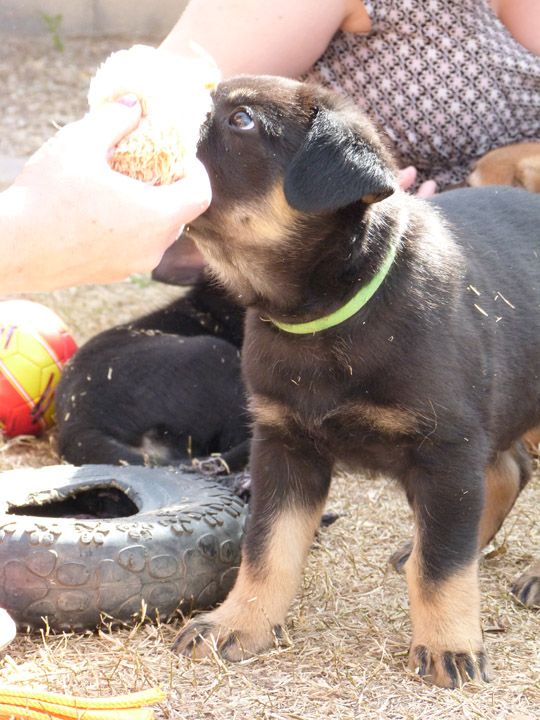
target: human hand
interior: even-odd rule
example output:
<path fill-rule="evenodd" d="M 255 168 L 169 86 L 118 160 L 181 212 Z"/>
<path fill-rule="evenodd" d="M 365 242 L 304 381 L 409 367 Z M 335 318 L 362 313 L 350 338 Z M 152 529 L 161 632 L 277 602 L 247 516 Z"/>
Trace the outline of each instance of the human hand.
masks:
<path fill-rule="evenodd" d="M 45 291 L 76 284 L 118 281 L 132 273 L 150 270 L 158 264 L 165 250 L 179 235 L 183 226 L 208 208 L 211 196 L 210 183 L 204 167 L 195 159 L 187 165 L 185 177 L 170 185 L 157 187 L 149 186 L 113 171 L 107 163 L 107 155 L 120 139 L 137 127 L 142 112 L 135 96 L 128 95 L 63 128 L 31 158 L 11 187 L 0 195 L 0 216 L 3 268 L 0 284 L 0 292 L 22 292 Z"/>
<path fill-rule="evenodd" d="M 198 55 L 193 47 L 194 59 L 178 56 L 144 45 L 134 45 L 128 50 L 113 52 L 98 69 L 90 83 L 88 98 L 90 110 L 96 110 L 129 94 L 135 94 L 140 103 L 142 114 L 138 127 L 125 138 L 121 139 L 109 161 L 112 168 L 132 178 L 151 184 L 169 184 L 183 176 L 185 158 L 195 153 L 201 127 L 212 107 L 211 91 L 219 83 L 220 74 L 217 68 L 201 50 Z"/>
<path fill-rule="evenodd" d="M 409 166 L 400 170 L 398 179 L 400 187 L 404 190 L 407 190 L 414 185 L 417 176 L 417 172 L 416 168 L 412 166 Z M 436 194 L 438 188 L 434 180 L 427 180 L 420 185 L 416 192 L 416 196 L 425 199 L 432 197 Z"/>

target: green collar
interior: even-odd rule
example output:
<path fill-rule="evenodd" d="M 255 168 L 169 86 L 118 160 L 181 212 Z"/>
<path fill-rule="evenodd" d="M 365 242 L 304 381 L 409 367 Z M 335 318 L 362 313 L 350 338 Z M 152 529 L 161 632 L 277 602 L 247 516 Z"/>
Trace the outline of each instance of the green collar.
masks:
<path fill-rule="evenodd" d="M 333 313 L 324 317 L 309 322 L 288 324 L 289 323 L 282 323 L 270 318 L 271 322 L 280 329 L 286 332 L 296 334 L 305 334 L 314 333 L 324 330 L 342 323 L 358 312 L 370 299 L 375 293 L 382 283 L 387 275 L 393 263 L 397 249 L 392 245 L 380 269 L 367 285 L 363 286 L 346 304 Z"/>

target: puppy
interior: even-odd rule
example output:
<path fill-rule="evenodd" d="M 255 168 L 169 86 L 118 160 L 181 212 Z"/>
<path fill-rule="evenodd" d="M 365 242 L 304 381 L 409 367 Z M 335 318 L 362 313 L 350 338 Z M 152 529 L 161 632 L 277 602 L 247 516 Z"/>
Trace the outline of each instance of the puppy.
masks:
<path fill-rule="evenodd" d="M 236 660 L 268 648 L 279 633 L 300 581 L 302 569 L 329 490 L 333 470 L 337 463 L 394 476 L 403 487 L 415 514 L 414 545 L 406 566 L 413 629 L 409 666 L 439 686 L 454 686 L 468 678 L 490 680 L 492 673 L 482 638 L 478 581 L 478 550 L 493 537 L 531 473 L 521 436 L 540 422 L 540 288 L 539 197 L 516 189 L 465 189 L 441 195 L 429 204 L 399 190 L 392 160 L 367 119 L 345 100 L 325 90 L 284 79 L 245 76 L 226 81 L 215 90 L 213 110 L 203 130 L 198 153 L 212 180 L 213 204 L 187 229 L 216 276 L 248 308 L 242 367 L 255 420 L 251 454 L 252 512 L 237 583 L 222 606 L 187 622 L 175 641 L 176 651 L 198 657 L 210 652 L 212 637 L 224 658 Z M 532 598 L 539 601 L 540 579 L 534 577 Z"/>
<path fill-rule="evenodd" d="M 56 411 L 59 429 L 58 438 L 59 450 L 64 459 L 75 465 L 87 463 L 178 464 L 219 452 L 230 470 L 240 469 L 247 463 L 249 452 L 249 431 L 244 392 L 240 371 L 240 347 L 242 342 L 244 311 L 231 301 L 224 290 L 203 277 L 186 296 L 159 310 L 134 321 L 100 333 L 78 350 L 66 367 L 56 390 Z M 179 276 L 165 261 L 159 272 L 171 280 Z"/>
<path fill-rule="evenodd" d="M 506 185 L 524 188 L 536 193 L 540 193 L 540 142 L 525 142 L 504 146 L 488 152 L 476 162 L 472 172 L 467 179 L 467 183 L 472 187 L 477 187 L 493 185 Z"/>

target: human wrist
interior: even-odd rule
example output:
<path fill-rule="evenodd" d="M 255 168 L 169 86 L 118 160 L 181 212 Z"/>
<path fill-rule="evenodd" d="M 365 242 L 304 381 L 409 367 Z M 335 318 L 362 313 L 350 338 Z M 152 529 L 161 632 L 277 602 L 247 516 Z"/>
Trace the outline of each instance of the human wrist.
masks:
<path fill-rule="evenodd" d="M 0 240 L 2 271 L 0 275 L 0 295 L 18 292 L 28 291 L 28 269 L 27 244 L 25 240 L 27 233 L 24 211 L 24 189 L 12 185 L 0 193 Z"/>

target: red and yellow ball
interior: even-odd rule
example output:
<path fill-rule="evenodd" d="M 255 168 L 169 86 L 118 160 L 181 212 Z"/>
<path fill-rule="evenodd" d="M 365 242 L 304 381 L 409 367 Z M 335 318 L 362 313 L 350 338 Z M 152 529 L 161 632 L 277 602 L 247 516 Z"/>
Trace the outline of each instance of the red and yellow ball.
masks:
<path fill-rule="evenodd" d="M 38 303 L 24 300 L 0 300 L 0 431 L 9 438 L 23 434 L 38 435 L 54 423 L 54 390 L 66 361 L 76 351 L 76 344 L 67 326 L 52 310 Z"/>

